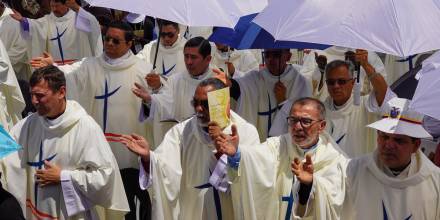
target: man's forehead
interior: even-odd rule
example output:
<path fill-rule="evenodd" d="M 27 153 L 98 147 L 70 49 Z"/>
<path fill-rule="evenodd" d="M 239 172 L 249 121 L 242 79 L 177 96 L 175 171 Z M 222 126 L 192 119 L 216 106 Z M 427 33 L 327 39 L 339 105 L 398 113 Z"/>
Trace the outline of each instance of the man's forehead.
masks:
<path fill-rule="evenodd" d="M 315 106 L 314 105 L 309 103 L 307 104 L 298 104 L 298 103 L 293 105 L 290 112 L 290 116 L 299 116 L 306 117 L 304 116 L 312 117 L 314 118 L 319 116 L 319 110 L 315 108 Z"/>
<path fill-rule="evenodd" d="M 346 66 L 342 65 L 338 67 L 329 72 L 328 75 L 331 76 L 335 77 L 342 76 L 340 77 L 350 76 L 349 70 L 348 70 Z"/>
<path fill-rule="evenodd" d="M 197 47 L 187 47 L 185 48 L 184 49 L 184 54 L 197 55 L 201 56 L 201 54 L 199 52 L 199 48 Z"/>
<path fill-rule="evenodd" d="M 125 32 L 124 30 L 117 28 L 112 27 L 108 28 L 108 29 L 106 33 L 107 36 L 117 37 L 124 38 Z"/>

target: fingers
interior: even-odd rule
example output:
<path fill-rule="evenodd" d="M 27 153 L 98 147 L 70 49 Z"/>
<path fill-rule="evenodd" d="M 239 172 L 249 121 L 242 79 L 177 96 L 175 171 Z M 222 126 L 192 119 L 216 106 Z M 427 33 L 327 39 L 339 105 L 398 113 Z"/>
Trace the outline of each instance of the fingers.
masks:
<path fill-rule="evenodd" d="M 135 133 L 134 133 L 130 135 L 134 140 L 145 140 L 145 138 L 140 135 L 139 135 Z"/>
<path fill-rule="evenodd" d="M 305 163 L 309 165 L 310 164 L 314 164 L 312 162 L 311 155 L 310 154 L 306 154 L 306 162 Z"/>
<path fill-rule="evenodd" d="M 145 88 L 141 85 L 139 83 L 135 82 L 134 84 L 137 89 L 144 90 Z"/>
<path fill-rule="evenodd" d="M 294 158 L 294 159 L 291 164 L 291 169 L 293 173 L 297 176 L 299 175 L 301 166 L 301 163 L 298 158 Z"/>

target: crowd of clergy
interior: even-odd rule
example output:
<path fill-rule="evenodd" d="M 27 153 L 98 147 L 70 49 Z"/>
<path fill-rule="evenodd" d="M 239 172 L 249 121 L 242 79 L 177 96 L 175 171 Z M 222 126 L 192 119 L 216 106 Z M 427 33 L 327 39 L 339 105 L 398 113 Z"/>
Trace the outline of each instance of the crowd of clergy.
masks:
<path fill-rule="evenodd" d="M 83 1 L 67 0 L 1 0 L 0 5 L 0 130 L 20 145 L 21 149 L 1 158 L 0 219 L 62 220 L 66 219 L 241 220 L 309 219 L 326 220 L 352 220 L 372 219 L 395 220 L 440 220 L 440 144 L 440 122 L 407 108 L 410 100 L 400 97 L 391 87 L 404 73 L 414 70 L 429 54 L 421 54 L 407 59 L 356 48 L 330 47 L 324 50 L 302 49 L 265 49 L 239 50 L 207 40 L 215 27 L 189 27 L 172 22 L 105 8 L 92 7 Z M 210 118 L 208 93 L 229 87 L 228 125 L 222 126 Z"/>

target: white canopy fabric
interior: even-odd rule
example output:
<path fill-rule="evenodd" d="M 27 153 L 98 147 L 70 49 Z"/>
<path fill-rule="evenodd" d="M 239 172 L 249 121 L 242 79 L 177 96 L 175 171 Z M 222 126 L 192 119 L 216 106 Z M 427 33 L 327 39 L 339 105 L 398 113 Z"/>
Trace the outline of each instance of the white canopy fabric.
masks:
<path fill-rule="evenodd" d="M 436 52 L 436 53 L 422 63 L 422 68 L 418 74 L 419 81 L 414 95 L 411 103 L 409 107 L 415 111 L 419 112 L 437 119 L 440 120 L 440 52 Z"/>
<path fill-rule="evenodd" d="M 369 0 L 365 1 L 355 0 L 271 0 L 269 4 L 253 21 L 273 35 L 276 40 L 295 41 L 333 45 L 381 52 L 403 57 L 440 48 L 440 0 Z"/>
<path fill-rule="evenodd" d="M 267 0 L 127 0 L 123 1 L 119 0 L 85 0 L 93 6 L 105 7 L 115 9 L 126 11 L 133 13 L 146 15 L 176 22 L 180 24 L 191 26 L 216 26 L 233 28 L 241 16 L 261 11 L 267 5 Z"/>

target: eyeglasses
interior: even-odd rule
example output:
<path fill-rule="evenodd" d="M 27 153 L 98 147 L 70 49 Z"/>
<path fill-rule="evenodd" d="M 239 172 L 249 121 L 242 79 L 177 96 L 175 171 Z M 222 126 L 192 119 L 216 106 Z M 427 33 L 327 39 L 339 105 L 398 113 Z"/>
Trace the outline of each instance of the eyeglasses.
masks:
<path fill-rule="evenodd" d="M 195 108 L 198 106 L 200 106 L 207 110 L 208 108 L 209 110 L 209 107 L 208 100 L 200 100 L 194 99 L 191 101 L 191 105 Z"/>
<path fill-rule="evenodd" d="M 344 85 L 351 81 L 352 80 L 354 79 L 352 78 L 348 78 L 350 79 L 328 79 L 325 81 L 328 86 L 333 86 L 337 83 L 339 85 Z"/>
<path fill-rule="evenodd" d="M 114 38 L 110 36 L 105 36 L 104 38 L 105 42 L 110 42 L 111 40 L 113 44 L 118 45 L 123 42 L 125 42 L 125 40 L 122 40 Z"/>
<path fill-rule="evenodd" d="M 316 120 L 308 118 L 298 117 L 293 116 L 289 116 L 288 118 L 287 116 L 287 122 L 289 126 L 293 126 L 297 123 L 300 122 L 300 123 L 303 128 L 307 128 L 311 126 L 315 123 L 323 120 Z"/>
<path fill-rule="evenodd" d="M 163 38 L 168 37 L 169 38 L 173 38 L 176 34 L 177 33 L 169 32 L 160 32 L 160 36 Z"/>

